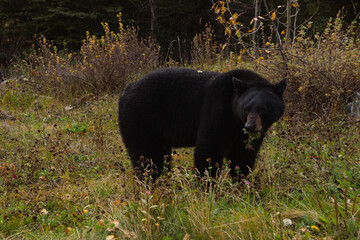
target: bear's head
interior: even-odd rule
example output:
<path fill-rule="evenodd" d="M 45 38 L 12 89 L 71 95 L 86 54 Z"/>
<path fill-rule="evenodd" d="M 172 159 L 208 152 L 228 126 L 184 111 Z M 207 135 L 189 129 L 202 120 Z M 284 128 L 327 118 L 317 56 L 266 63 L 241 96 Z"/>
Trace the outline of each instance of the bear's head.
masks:
<path fill-rule="evenodd" d="M 251 81 L 246 81 L 233 77 L 232 80 L 235 90 L 235 95 L 233 101 L 233 113 L 237 121 L 244 125 L 244 129 L 249 133 L 265 133 L 271 125 L 276 121 L 280 119 L 284 112 L 285 106 L 283 98 L 283 94 L 286 87 L 286 79 L 274 84 L 267 82 L 259 82 L 251 83 Z"/>

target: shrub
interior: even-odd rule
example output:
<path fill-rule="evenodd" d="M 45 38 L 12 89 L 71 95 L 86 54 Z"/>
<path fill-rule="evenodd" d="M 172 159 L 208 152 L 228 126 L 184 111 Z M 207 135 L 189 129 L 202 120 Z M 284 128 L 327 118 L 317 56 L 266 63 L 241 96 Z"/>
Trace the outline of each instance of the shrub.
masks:
<path fill-rule="evenodd" d="M 356 21 L 344 30 L 342 14 L 340 12 L 335 19 L 330 19 L 325 29 L 321 34 L 317 33 L 313 36 L 309 36 L 307 33 L 312 27 L 311 22 L 300 28 L 292 46 L 285 53 L 287 57 L 285 64 L 279 53 L 271 52 L 260 61 L 259 68 L 266 75 L 278 75 L 287 71 L 288 81 L 287 93 L 288 113 L 292 114 L 301 113 L 308 117 L 332 118 L 345 110 L 345 105 L 348 97 L 353 93 L 360 88 L 360 41 L 357 37 L 358 26 Z M 271 76 L 271 78 L 278 78 L 281 76 Z"/>
<path fill-rule="evenodd" d="M 221 60 L 224 56 L 224 52 L 225 44 L 223 49 L 217 42 L 213 33 L 211 26 L 207 24 L 204 31 L 195 35 L 192 40 L 191 45 L 191 53 L 190 51 L 191 63 L 192 65 L 205 67 L 209 64 L 214 63 L 218 63 L 217 60 Z"/>
<path fill-rule="evenodd" d="M 123 27 L 119 16 L 119 33 L 115 33 L 110 30 L 107 23 L 103 23 L 104 35 L 100 37 L 92 36 L 87 32 L 79 53 L 69 53 L 65 50 L 59 52 L 56 47 L 44 37 L 40 37 L 37 42 L 39 46 L 37 49 L 33 48 L 27 58 L 18 64 L 18 68 L 32 87 L 40 91 L 62 96 L 79 95 L 89 92 L 96 94 L 105 93 L 116 93 L 121 91 L 127 83 L 158 66 L 158 61 L 159 47 L 154 44 L 150 39 L 138 39 L 137 30 L 133 27 Z"/>

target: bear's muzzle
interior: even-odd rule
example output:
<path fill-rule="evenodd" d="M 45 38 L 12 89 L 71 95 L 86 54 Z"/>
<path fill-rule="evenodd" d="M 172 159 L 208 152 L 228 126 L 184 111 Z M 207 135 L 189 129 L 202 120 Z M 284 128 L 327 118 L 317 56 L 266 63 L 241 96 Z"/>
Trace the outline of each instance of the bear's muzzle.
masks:
<path fill-rule="evenodd" d="M 261 118 L 259 114 L 254 112 L 250 112 L 247 117 L 247 120 L 244 127 L 247 132 L 252 133 L 259 133 L 262 131 L 262 127 Z"/>

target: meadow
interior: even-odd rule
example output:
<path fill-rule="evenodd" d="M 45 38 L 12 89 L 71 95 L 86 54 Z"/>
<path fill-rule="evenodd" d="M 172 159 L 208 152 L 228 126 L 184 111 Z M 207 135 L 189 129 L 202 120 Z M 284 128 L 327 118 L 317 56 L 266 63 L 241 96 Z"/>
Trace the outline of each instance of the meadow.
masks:
<path fill-rule="evenodd" d="M 351 120 L 344 112 L 346 102 L 344 96 L 354 91 L 359 85 L 360 69 L 358 41 L 352 41 L 350 32 L 343 32 L 334 21 L 316 43 L 300 34 L 288 61 L 289 85 L 286 95 L 287 109 L 286 115 L 269 130 L 254 170 L 248 178 L 234 184 L 227 174 L 227 166 L 217 179 L 199 179 L 193 166 L 193 148 L 173 149 L 174 165 L 172 171 L 161 177 L 158 182 L 140 182 L 135 178 L 127 153 L 120 136 L 117 123 L 117 103 L 119 94 L 127 82 L 134 81 L 142 74 L 158 67 L 175 66 L 171 61 L 160 64 L 154 61 L 158 55 L 158 49 L 145 40 L 138 42 L 135 30 L 120 25 L 120 34 L 114 34 L 104 25 L 105 34 L 103 39 L 88 35 L 79 54 L 59 52 L 43 38 L 39 40 L 39 47 L 14 65 L 13 79 L 0 85 L 0 109 L 14 118 L 3 116 L 0 120 L 0 239 L 184 239 L 360 239 L 360 167 L 359 124 Z M 277 55 L 264 57 L 258 61 L 245 60 L 239 56 L 225 56 L 214 52 L 214 45 L 201 43 L 201 35 L 193 40 L 206 48 L 193 48 L 193 60 L 186 67 L 224 71 L 235 68 L 251 68 L 276 82 L 282 74 L 282 65 Z"/>

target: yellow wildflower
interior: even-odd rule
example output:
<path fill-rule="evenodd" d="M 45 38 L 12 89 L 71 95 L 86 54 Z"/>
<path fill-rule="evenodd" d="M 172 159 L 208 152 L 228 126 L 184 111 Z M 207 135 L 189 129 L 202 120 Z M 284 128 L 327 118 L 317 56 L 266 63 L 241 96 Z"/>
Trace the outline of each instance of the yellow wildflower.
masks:
<path fill-rule="evenodd" d="M 317 226 L 312 225 L 314 226 L 311 226 L 311 230 L 321 231 L 320 230 Z"/>

